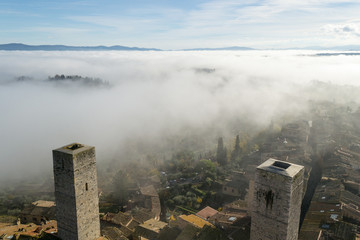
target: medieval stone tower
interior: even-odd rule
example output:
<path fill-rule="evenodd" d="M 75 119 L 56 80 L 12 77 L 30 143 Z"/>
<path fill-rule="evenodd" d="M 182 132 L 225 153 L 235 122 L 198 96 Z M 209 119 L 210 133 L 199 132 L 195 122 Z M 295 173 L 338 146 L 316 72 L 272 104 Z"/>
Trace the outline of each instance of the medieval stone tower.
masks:
<path fill-rule="evenodd" d="M 304 167 L 299 165 L 294 164 L 273 159 L 269 159 L 257 167 L 255 179 L 254 196 L 252 207 L 251 224 L 251 240 L 297 240 L 298 236 L 301 206 L 303 195 L 303 185 Z"/>
<path fill-rule="evenodd" d="M 56 211 L 56 215 L 58 226 L 58 236 L 63 240 L 94 240 L 100 237 L 100 222 L 99 217 L 97 177 L 95 151 L 95 147 L 87 146 L 75 143 L 53 150 L 53 164 L 55 187 Z"/>

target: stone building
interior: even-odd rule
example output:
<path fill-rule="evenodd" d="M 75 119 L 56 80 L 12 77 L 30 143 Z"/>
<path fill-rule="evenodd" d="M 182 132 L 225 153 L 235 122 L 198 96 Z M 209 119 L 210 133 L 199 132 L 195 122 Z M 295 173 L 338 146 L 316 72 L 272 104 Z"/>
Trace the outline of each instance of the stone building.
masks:
<path fill-rule="evenodd" d="M 135 232 L 135 233 L 139 240 L 146 240 L 159 239 L 159 235 L 161 230 L 162 230 L 169 225 L 168 224 L 164 222 L 155 220 L 156 219 L 149 219 L 149 220 L 140 225 L 136 227 Z"/>
<path fill-rule="evenodd" d="M 140 199 L 142 203 L 143 202 L 145 208 L 151 209 L 151 211 L 155 220 L 160 220 L 160 218 L 161 208 L 159 195 L 153 185 L 149 185 L 145 187 L 140 187 L 141 196 L 143 196 Z"/>
<path fill-rule="evenodd" d="M 303 193 L 303 189 L 304 167 L 299 165 L 281 161 L 270 158 L 262 164 L 256 168 L 254 195 L 251 217 L 251 240 L 297 240 L 298 236 L 300 216 Z"/>
<path fill-rule="evenodd" d="M 91 240 L 98 239 L 100 235 L 99 205 L 97 182 L 97 177 L 95 151 L 95 147 L 75 143 L 53 150 L 53 164 L 55 187 L 56 211 L 56 216 L 58 224 L 58 236 L 64 240 Z"/>
<path fill-rule="evenodd" d="M 55 202 L 51 201 L 47 201 L 39 200 L 34 202 L 29 206 L 22 210 L 20 214 L 21 223 L 26 224 L 26 223 L 45 224 L 50 220 L 54 220 L 55 218 L 55 213 L 56 209 Z"/>

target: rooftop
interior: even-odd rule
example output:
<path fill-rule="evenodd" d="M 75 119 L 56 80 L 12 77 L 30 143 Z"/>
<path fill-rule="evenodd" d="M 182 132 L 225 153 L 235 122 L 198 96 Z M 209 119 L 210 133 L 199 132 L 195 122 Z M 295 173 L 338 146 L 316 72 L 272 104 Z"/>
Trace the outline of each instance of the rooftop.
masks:
<path fill-rule="evenodd" d="M 55 206 L 55 202 L 53 201 L 49 201 L 39 200 L 34 202 L 31 204 L 39 207 L 53 207 Z"/>
<path fill-rule="evenodd" d="M 188 222 L 197 227 L 202 228 L 206 225 L 213 226 L 212 224 L 206 221 L 199 217 L 192 214 L 188 215 L 182 215 L 178 217 L 182 219 L 187 222 Z"/>
<path fill-rule="evenodd" d="M 200 211 L 196 213 L 196 215 L 204 219 L 207 219 L 212 216 L 216 214 L 217 212 L 218 214 L 218 211 L 208 206 L 206 207 Z"/>
<path fill-rule="evenodd" d="M 156 197 L 156 196 L 158 197 L 159 196 L 154 186 L 153 185 L 149 185 L 145 187 L 140 187 L 141 194 L 145 196 L 152 196 Z"/>
<path fill-rule="evenodd" d="M 287 162 L 278 160 L 271 158 L 269 158 L 269 159 L 259 166 L 256 168 L 258 169 L 277 174 L 285 176 L 292 178 L 299 172 L 305 168 L 303 166 Z"/>
<path fill-rule="evenodd" d="M 120 212 L 116 214 L 112 217 L 111 222 L 112 222 L 119 225 L 126 225 L 130 222 L 132 218 L 129 214 L 121 212 Z"/>
<path fill-rule="evenodd" d="M 22 224 L 18 225 L 8 224 L 0 224 L 0 235 L 1 237 L 4 233 L 6 237 L 7 236 L 12 236 L 16 234 L 20 234 L 29 237 L 34 237 L 38 236 L 43 232 L 49 233 L 53 233 L 57 232 L 57 222 L 54 220 L 52 220 L 41 226 L 34 224 Z"/>
<path fill-rule="evenodd" d="M 26 207 L 21 211 L 21 215 L 27 215 L 40 216 L 44 216 L 51 219 L 55 219 L 55 203 L 51 201 L 44 201 L 41 200 L 34 202 L 30 205 Z"/>
<path fill-rule="evenodd" d="M 161 232 L 159 231 L 168 225 L 168 224 L 164 222 L 155 220 L 156 219 L 152 219 L 148 220 L 142 224 L 141 224 L 138 226 L 155 232 L 157 233 Z"/>
<path fill-rule="evenodd" d="M 83 144 L 77 143 L 72 143 L 54 150 L 52 151 L 60 152 L 68 154 L 70 154 L 74 155 L 89 149 L 94 148 L 93 146 L 88 146 Z"/>

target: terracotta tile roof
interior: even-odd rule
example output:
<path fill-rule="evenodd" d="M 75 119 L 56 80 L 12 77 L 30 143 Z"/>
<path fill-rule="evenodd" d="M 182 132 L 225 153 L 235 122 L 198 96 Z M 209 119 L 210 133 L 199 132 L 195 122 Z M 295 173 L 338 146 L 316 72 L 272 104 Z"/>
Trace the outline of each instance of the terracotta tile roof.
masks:
<path fill-rule="evenodd" d="M 125 225 L 125 226 L 131 221 L 132 217 L 128 214 L 121 212 L 120 212 L 115 215 L 114 215 L 110 221 L 113 223 L 120 225 Z"/>
<path fill-rule="evenodd" d="M 245 212 L 242 213 L 238 212 L 220 212 L 214 215 L 209 219 L 210 221 L 211 222 L 216 224 L 217 223 L 221 223 L 229 225 L 237 224 L 235 223 L 240 222 L 238 221 L 247 217 L 247 213 Z"/>
<path fill-rule="evenodd" d="M 144 208 L 134 208 L 136 209 L 132 209 L 130 213 L 137 222 L 142 223 L 143 223 L 148 220 L 152 218 L 152 213 L 148 210 Z"/>
<path fill-rule="evenodd" d="M 190 215 L 182 215 L 178 217 L 187 222 L 188 222 L 197 227 L 202 228 L 206 225 L 210 226 L 214 226 L 212 224 L 206 221 L 199 217 L 192 214 Z"/>
<path fill-rule="evenodd" d="M 114 227 L 110 228 L 103 229 L 104 233 L 105 236 L 103 236 L 100 237 L 96 240 L 128 240 L 128 238 L 127 238 L 122 234 L 120 230 Z"/>
<path fill-rule="evenodd" d="M 134 230 L 136 226 L 138 226 L 140 223 L 134 219 L 133 219 L 127 224 L 129 225 L 125 226 L 132 230 Z"/>
<path fill-rule="evenodd" d="M 33 224 L 26 224 L 14 225 L 8 224 L 0 225 L 0 236 L 4 234 L 7 236 L 9 236 L 17 234 L 22 234 L 20 235 L 35 237 L 40 235 L 43 231 L 48 232 L 57 232 L 57 223 L 55 220 L 51 220 L 46 224 L 41 226 Z M 18 230 L 22 229 L 21 230 L 21 231 Z"/>
<path fill-rule="evenodd" d="M 133 234 L 133 231 L 127 227 L 125 226 L 121 226 L 120 230 L 123 234 L 124 236 L 129 237 Z"/>
<path fill-rule="evenodd" d="M 147 221 L 140 225 L 142 227 L 146 228 L 155 232 L 160 232 L 160 230 L 164 228 L 164 227 L 168 225 L 167 223 L 160 221 L 158 221 L 154 219 L 151 219 Z"/>
<path fill-rule="evenodd" d="M 168 224 L 164 222 L 158 221 L 154 219 L 151 219 L 136 227 L 135 233 L 137 236 L 141 236 L 150 239 L 158 239 L 160 231 L 165 228 Z"/>
<path fill-rule="evenodd" d="M 218 214 L 218 211 L 208 206 L 206 207 L 197 213 L 195 214 L 198 216 L 206 220 L 210 217 L 216 214 L 217 212 Z"/>
<path fill-rule="evenodd" d="M 54 201 L 49 201 L 39 200 L 34 202 L 31 204 L 39 207 L 51 207 L 56 206 L 56 205 Z"/>

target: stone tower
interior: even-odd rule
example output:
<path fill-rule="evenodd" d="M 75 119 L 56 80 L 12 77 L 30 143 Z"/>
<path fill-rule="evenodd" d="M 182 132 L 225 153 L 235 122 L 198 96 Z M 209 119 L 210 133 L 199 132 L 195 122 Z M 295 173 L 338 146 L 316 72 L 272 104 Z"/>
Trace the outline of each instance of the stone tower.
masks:
<path fill-rule="evenodd" d="M 56 217 L 58 225 L 58 236 L 63 240 L 94 240 L 100 237 L 99 202 L 98 198 L 97 177 L 95 151 L 95 147 L 83 145 L 75 143 L 53 150 L 53 165 L 55 188 L 56 210 Z"/>
<path fill-rule="evenodd" d="M 301 206 L 303 195 L 303 189 L 304 167 L 296 164 L 276 160 L 270 158 L 261 165 L 257 167 L 256 171 L 253 202 L 252 206 L 251 225 L 251 240 L 297 240 L 298 236 Z"/>

